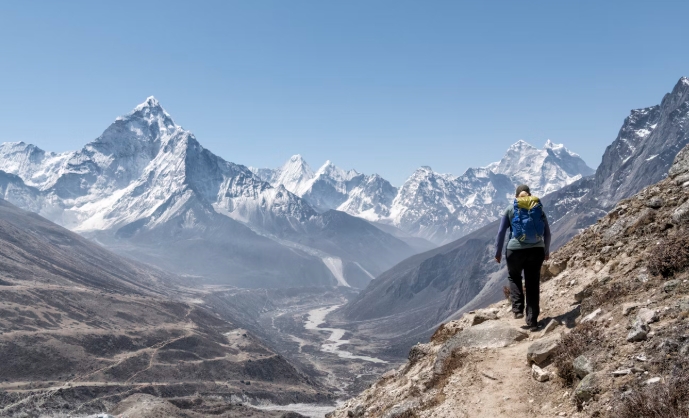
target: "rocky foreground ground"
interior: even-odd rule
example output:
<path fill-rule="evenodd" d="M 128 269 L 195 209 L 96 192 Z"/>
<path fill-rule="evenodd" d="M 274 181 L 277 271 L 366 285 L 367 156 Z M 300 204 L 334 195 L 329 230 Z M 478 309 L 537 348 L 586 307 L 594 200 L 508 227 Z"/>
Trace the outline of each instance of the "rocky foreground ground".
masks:
<path fill-rule="evenodd" d="M 417 417 L 497 417 L 520 416 L 538 417 L 559 416 L 584 417 L 689 417 L 689 199 L 689 146 L 678 155 L 666 179 L 621 202 L 598 223 L 582 232 L 554 254 L 543 270 L 540 331 L 528 332 L 523 329 L 523 319 L 514 319 L 508 302 L 502 302 L 442 325 L 428 343 L 414 345 L 405 365 L 384 374 L 378 382 L 331 414 L 329 418 L 360 417 L 408 418 Z"/>

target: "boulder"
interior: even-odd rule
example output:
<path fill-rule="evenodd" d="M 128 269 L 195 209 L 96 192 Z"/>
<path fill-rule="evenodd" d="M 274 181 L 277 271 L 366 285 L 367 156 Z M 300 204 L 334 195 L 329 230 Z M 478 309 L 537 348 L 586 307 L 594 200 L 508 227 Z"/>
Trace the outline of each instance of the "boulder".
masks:
<path fill-rule="evenodd" d="M 363 405 L 357 405 L 355 408 L 348 410 L 347 415 L 350 418 L 358 418 L 363 417 L 365 413 L 365 409 Z"/>
<path fill-rule="evenodd" d="M 677 208 L 675 210 L 672 215 L 672 219 L 673 223 L 678 225 L 683 223 L 689 220 L 689 200 L 685 202 Z"/>
<path fill-rule="evenodd" d="M 526 332 L 508 325 L 502 322 L 494 321 L 489 321 L 466 329 L 452 337 L 448 343 L 454 340 L 457 345 L 462 347 L 483 348 L 501 348 L 522 340 L 529 336 Z"/>
<path fill-rule="evenodd" d="M 496 310 L 483 309 L 475 312 L 471 324 L 473 326 L 483 323 L 490 320 L 497 320 L 498 318 Z"/>
<path fill-rule="evenodd" d="M 553 331 L 560 325 L 558 321 L 557 321 L 553 319 L 547 323 L 542 332 L 541 336 L 545 336 L 547 334 L 552 332 Z"/>
<path fill-rule="evenodd" d="M 650 329 L 647 325 L 640 322 L 635 322 L 627 336 L 626 340 L 629 342 L 634 342 L 643 341 L 647 339 Z"/>
<path fill-rule="evenodd" d="M 669 280 L 664 283 L 662 287 L 665 292 L 668 293 L 672 292 L 679 286 L 680 282 L 679 280 Z"/>
<path fill-rule="evenodd" d="M 426 344 L 418 343 L 411 348 L 408 355 L 408 359 L 411 364 L 414 364 L 429 354 L 431 350 L 431 344 Z"/>
<path fill-rule="evenodd" d="M 551 339 L 541 340 L 537 341 L 530 345 L 527 351 L 527 360 L 530 363 L 535 363 L 538 365 L 542 365 L 544 363 L 554 354 L 558 347 L 558 343 L 559 339 L 553 338 Z"/>
<path fill-rule="evenodd" d="M 689 147 L 685 146 L 676 156 L 672 165 L 668 173 L 671 178 L 674 178 L 682 174 L 689 173 Z"/>
<path fill-rule="evenodd" d="M 655 310 L 650 309 L 646 308 L 641 308 L 637 314 L 636 321 L 647 325 L 654 322 L 658 321 L 658 315 Z"/>
<path fill-rule="evenodd" d="M 646 201 L 646 206 L 653 209 L 658 209 L 662 207 L 664 203 L 662 198 L 655 196 Z"/>
<path fill-rule="evenodd" d="M 626 316 L 633 310 L 639 307 L 641 305 L 638 303 L 625 303 L 623 304 L 622 305 L 622 313 L 625 317 Z"/>
<path fill-rule="evenodd" d="M 601 376 L 597 373 L 590 373 L 581 380 L 574 391 L 574 395 L 577 400 L 581 402 L 589 401 L 596 394 L 600 392 L 601 380 Z"/>
<path fill-rule="evenodd" d="M 549 276 L 551 277 L 555 277 L 565 270 L 567 266 L 567 260 L 551 260 L 547 265 L 547 271 Z"/>
<path fill-rule="evenodd" d="M 584 355 L 581 355 L 574 359 L 573 364 L 573 369 L 576 375 L 581 379 L 582 379 L 589 374 L 593 373 L 594 369 L 592 363 L 589 358 Z"/>
<path fill-rule="evenodd" d="M 452 360 L 453 356 L 457 356 L 460 349 L 464 347 L 469 348 L 501 348 L 522 340 L 529 336 L 525 331 L 514 328 L 500 321 L 489 321 L 472 327 L 467 328 L 456 334 L 444 343 L 438 351 L 434 365 L 433 372 L 436 375 L 442 375 L 448 372 L 448 365 L 453 364 Z"/>
<path fill-rule="evenodd" d="M 591 321 L 595 319 L 598 315 L 602 313 L 602 308 L 599 308 L 584 317 L 581 321 L 583 323 Z"/>
<path fill-rule="evenodd" d="M 532 367 L 532 376 L 536 381 L 541 382 L 545 382 L 549 380 L 550 378 L 550 374 L 535 364 L 533 364 Z"/>
<path fill-rule="evenodd" d="M 623 369 L 619 369 L 612 372 L 612 375 L 615 377 L 623 376 L 628 375 L 632 373 L 632 369 L 630 368 L 627 368 Z"/>
<path fill-rule="evenodd" d="M 414 400 L 415 401 L 408 401 L 401 404 L 395 406 L 386 413 L 383 417 L 386 418 L 402 418 L 413 417 L 416 409 L 420 406 L 418 401 Z"/>
<path fill-rule="evenodd" d="M 689 298 L 687 297 L 680 299 L 677 304 L 677 306 L 681 312 L 689 311 Z"/>
<path fill-rule="evenodd" d="M 591 296 L 592 294 L 592 287 L 588 286 L 581 290 L 581 291 L 577 292 L 574 294 L 574 298 L 577 303 L 580 303 L 585 299 Z"/>

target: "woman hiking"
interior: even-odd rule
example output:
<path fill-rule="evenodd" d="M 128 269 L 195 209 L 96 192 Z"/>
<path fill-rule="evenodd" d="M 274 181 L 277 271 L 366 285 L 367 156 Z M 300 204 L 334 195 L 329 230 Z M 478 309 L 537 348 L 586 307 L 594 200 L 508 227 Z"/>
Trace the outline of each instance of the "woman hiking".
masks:
<path fill-rule="evenodd" d="M 538 331 L 540 279 L 540 270 L 544 261 L 549 259 L 550 230 L 546 216 L 539 198 L 531 195 L 529 187 L 525 185 L 519 185 L 516 190 L 514 202 L 504 212 L 496 240 L 496 246 L 495 260 L 500 264 L 502 257 L 502 250 L 507 229 L 510 228 L 510 237 L 507 244 L 506 257 L 510 286 L 510 293 L 512 304 L 512 311 L 515 318 L 523 318 L 526 310 L 526 324 L 529 330 Z M 522 285 L 522 270 L 524 274 L 526 296 Z"/>

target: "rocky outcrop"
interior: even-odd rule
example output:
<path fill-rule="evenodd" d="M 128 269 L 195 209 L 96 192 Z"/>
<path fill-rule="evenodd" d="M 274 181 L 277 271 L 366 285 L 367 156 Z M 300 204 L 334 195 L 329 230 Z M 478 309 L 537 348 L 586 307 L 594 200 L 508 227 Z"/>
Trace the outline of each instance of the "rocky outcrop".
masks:
<path fill-rule="evenodd" d="M 367 417 L 384 417 L 397 405 L 412 405 L 405 416 L 426 417 L 566 416 L 618 417 L 642 407 L 656 412 L 656 416 L 686 416 L 689 412 L 685 402 L 667 400 L 682 395 L 673 391 L 686 383 L 689 327 L 686 323 L 689 307 L 689 256 L 679 245 L 689 231 L 689 221 L 672 217 L 689 199 L 689 186 L 682 176 L 689 175 L 688 146 L 677 157 L 668 178 L 619 203 L 607 215 L 553 254 L 545 269 L 557 264 L 555 274 L 545 276 L 541 289 L 542 325 L 554 321 L 562 325 L 549 333 L 530 333 L 526 339 L 496 344 L 465 344 L 476 332 L 488 340 L 489 329 L 507 329 L 518 326 L 506 301 L 489 307 L 498 310 L 497 319 L 473 326 L 471 313 L 441 326 L 424 349 L 425 354 L 382 379 L 356 399 L 349 401 L 331 416 L 344 417 L 350 405 L 363 405 Z M 538 363 L 530 366 L 525 359 Z M 676 251 L 662 251 L 665 247 Z"/>

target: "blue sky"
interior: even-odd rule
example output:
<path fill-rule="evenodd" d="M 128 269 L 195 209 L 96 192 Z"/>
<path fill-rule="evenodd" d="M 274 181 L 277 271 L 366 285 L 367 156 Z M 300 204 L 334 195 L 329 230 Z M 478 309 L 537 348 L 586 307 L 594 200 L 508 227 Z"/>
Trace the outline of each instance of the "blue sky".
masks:
<path fill-rule="evenodd" d="M 328 158 L 344 168 L 379 173 L 398 185 L 418 166 L 429 165 L 436 171 L 460 174 L 469 166 L 481 166 L 500 158 L 509 145 L 521 138 L 541 147 L 548 138 L 577 152 L 595 168 L 606 146 L 613 140 L 630 109 L 657 104 L 682 76 L 689 76 L 689 56 L 686 52 L 689 2 L 583 1 L 475 1 L 225 1 L 60 2 L 10 1 L 0 2 L 0 141 L 26 141 L 54 151 L 77 149 L 100 134 L 116 118 L 153 94 L 180 125 L 192 131 L 204 146 L 229 161 L 256 166 L 279 166 L 291 155 L 300 152 L 315 169 Z"/>

